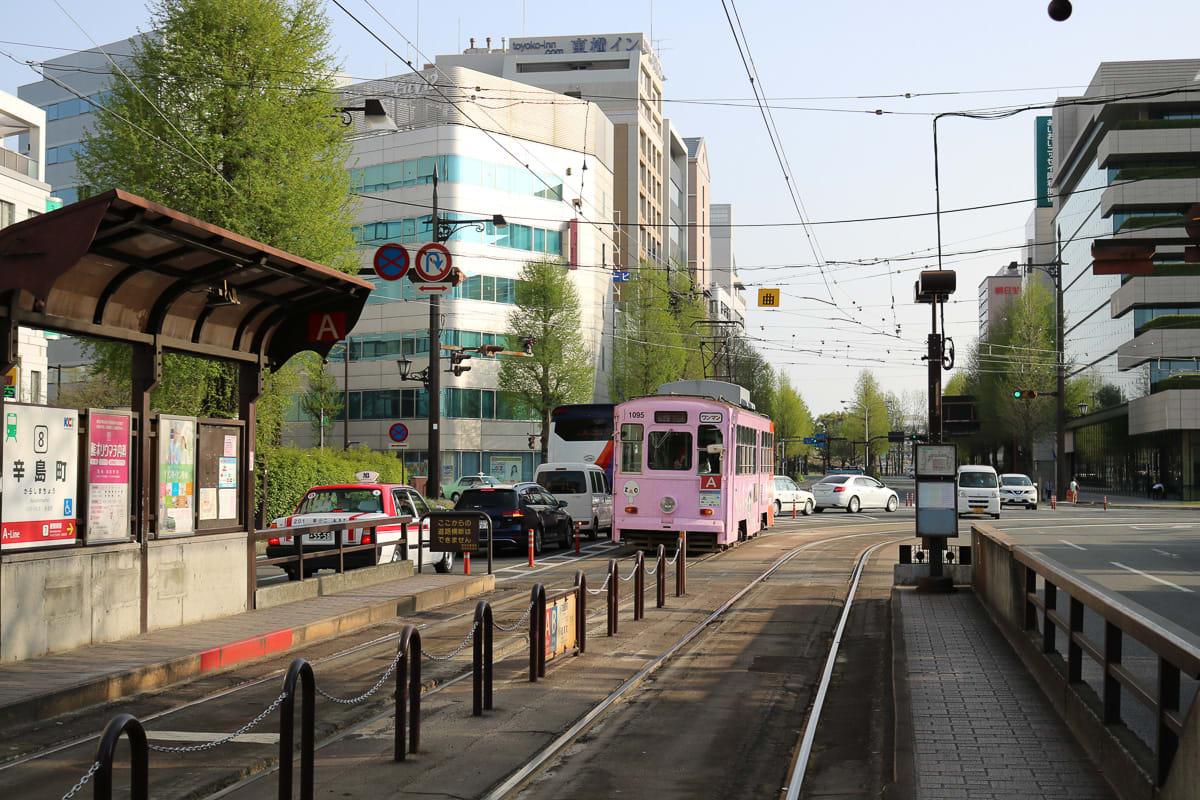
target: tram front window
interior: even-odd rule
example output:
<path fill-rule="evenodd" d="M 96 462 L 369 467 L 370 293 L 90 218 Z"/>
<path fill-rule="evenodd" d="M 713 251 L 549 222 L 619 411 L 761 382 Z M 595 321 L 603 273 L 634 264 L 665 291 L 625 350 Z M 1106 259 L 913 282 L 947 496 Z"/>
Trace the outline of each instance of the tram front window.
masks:
<path fill-rule="evenodd" d="M 667 431 L 651 431 L 648 436 L 648 466 L 650 470 L 690 471 L 692 467 L 692 436 L 690 432 Z"/>
<path fill-rule="evenodd" d="M 715 475 L 720 474 L 720 453 L 709 453 L 707 449 L 709 445 L 723 445 L 722 433 L 718 427 L 711 425 L 700 425 L 697 432 L 698 468 L 698 475 Z"/>

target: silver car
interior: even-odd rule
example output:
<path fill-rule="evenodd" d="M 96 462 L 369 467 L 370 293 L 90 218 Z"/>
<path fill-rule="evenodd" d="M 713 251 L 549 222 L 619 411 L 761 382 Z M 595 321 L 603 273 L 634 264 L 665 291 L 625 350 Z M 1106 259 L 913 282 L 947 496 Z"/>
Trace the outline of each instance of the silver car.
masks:
<path fill-rule="evenodd" d="M 832 474 L 826 476 L 811 488 L 816 505 L 814 511 L 821 512 L 827 508 L 843 508 L 850 513 L 856 513 L 863 508 L 882 508 L 889 512 L 896 511 L 899 503 L 897 493 L 872 477 L 861 475 Z"/>
<path fill-rule="evenodd" d="M 1036 511 L 1038 502 L 1038 493 L 1036 487 L 1027 475 L 1014 473 L 1007 473 L 999 475 L 999 488 L 1001 505 L 1021 505 Z"/>

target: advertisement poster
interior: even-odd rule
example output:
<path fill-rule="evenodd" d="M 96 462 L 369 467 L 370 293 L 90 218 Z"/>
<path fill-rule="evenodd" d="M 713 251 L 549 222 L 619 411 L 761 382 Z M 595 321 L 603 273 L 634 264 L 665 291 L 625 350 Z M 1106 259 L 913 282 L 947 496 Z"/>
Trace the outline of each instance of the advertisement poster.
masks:
<path fill-rule="evenodd" d="M 202 521 L 209 521 L 217 519 L 217 489 L 209 487 L 201 487 L 199 490 L 199 519 Z"/>
<path fill-rule="evenodd" d="M 194 418 L 159 415 L 158 433 L 159 491 L 159 507 L 157 533 L 159 537 L 187 535 L 194 533 L 195 476 L 196 458 L 196 422 Z"/>
<path fill-rule="evenodd" d="M 523 460 L 521 456 L 511 457 L 503 457 L 493 456 L 490 460 L 490 467 L 491 473 L 499 482 L 508 483 L 518 482 L 522 480 L 522 466 Z"/>
<path fill-rule="evenodd" d="M 237 459 L 223 457 L 219 459 L 218 470 L 218 488 L 237 488 Z"/>
<path fill-rule="evenodd" d="M 87 443 L 88 462 L 86 543 L 90 545 L 130 540 L 130 516 L 131 419 L 128 414 L 89 409 Z"/>
<path fill-rule="evenodd" d="M 42 547 L 74 543 L 76 536 L 76 497 L 78 481 L 78 411 L 71 409 L 60 409 L 4 403 L 5 420 L 3 456 L 3 484 L 4 488 L 3 519 L 0 528 L 0 547 L 7 549 Z"/>

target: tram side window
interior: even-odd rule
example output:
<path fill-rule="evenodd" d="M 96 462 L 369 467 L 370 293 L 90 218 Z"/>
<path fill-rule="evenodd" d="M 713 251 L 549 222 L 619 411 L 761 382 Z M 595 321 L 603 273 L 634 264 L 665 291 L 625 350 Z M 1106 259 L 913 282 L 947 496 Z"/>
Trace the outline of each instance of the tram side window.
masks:
<path fill-rule="evenodd" d="M 639 423 L 626 423 L 621 425 L 620 433 L 621 451 L 621 471 L 625 473 L 642 473 L 642 453 L 643 425 Z"/>
<path fill-rule="evenodd" d="M 737 474 L 754 474 L 757 470 L 756 458 L 757 444 L 757 437 L 755 429 L 739 425 L 736 432 L 737 440 Z"/>
<path fill-rule="evenodd" d="M 648 467 L 652 470 L 690 471 L 692 467 L 692 436 L 691 432 L 669 431 L 651 431 L 648 437 Z"/>
<path fill-rule="evenodd" d="M 710 445 L 723 445 L 723 438 L 721 430 L 717 427 L 712 425 L 699 425 L 697 433 L 697 449 L 698 475 L 720 475 L 721 455 L 717 453 L 708 453 L 706 448 Z"/>

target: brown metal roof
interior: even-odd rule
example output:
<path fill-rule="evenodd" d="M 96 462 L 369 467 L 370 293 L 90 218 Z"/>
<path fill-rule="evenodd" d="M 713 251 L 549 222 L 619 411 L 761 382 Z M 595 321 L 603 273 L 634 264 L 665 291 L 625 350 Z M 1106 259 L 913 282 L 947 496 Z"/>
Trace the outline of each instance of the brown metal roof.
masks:
<path fill-rule="evenodd" d="M 333 342 L 309 342 L 309 317 L 312 312 L 343 313 L 345 332 L 353 328 L 372 289 L 371 283 L 282 251 L 122 191 L 113 190 L 0 230 L 0 296 L 13 298 L 0 306 L 0 316 L 16 317 L 21 325 L 122 341 L 160 345 L 168 349 L 221 358 L 257 361 L 262 353 L 270 367 L 277 367 L 306 348 L 326 356 Z M 222 304 L 210 290 L 235 292 L 237 303 Z"/>

